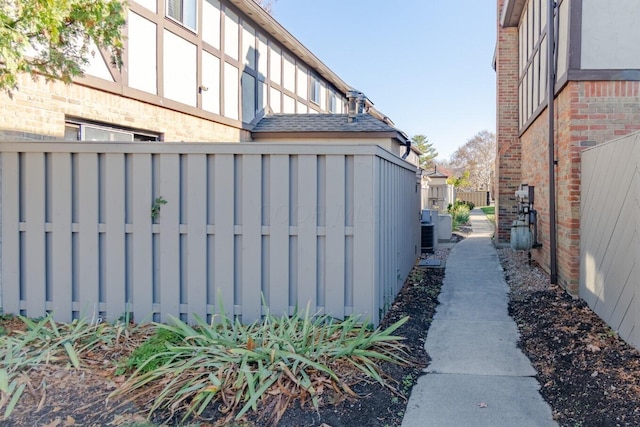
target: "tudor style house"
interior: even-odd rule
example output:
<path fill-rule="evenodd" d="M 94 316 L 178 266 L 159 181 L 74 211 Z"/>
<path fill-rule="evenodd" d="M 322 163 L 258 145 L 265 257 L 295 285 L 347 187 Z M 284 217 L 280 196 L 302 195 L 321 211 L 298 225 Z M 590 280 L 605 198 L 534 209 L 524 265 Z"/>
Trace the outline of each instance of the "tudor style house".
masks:
<path fill-rule="evenodd" d="M 522 185 L 534 186 L 538 228 L 534 240 L 541 243 L 541 247 L 532 249 L 533 258 L 558 277 L 556 282 L 573 294 L 577 293 L 580 273 L 581 201 L 581 152 L 586 148 L 640 130 L 640 33 L 636 30 L 640 15 L 640 2 L 633 0 L 561 0 L 554 2 L 543 0 L 497 0 L 498 18 L 495 63 L 497 78 L 497 219 L 498 223 L 497 240 L 507 243 L 512 222 L 517 217 L 517 202 L 514 193 Z M 554 5 L 553 44 L 549 43 L 550 29 L 547 16 L 549 4 Z M 554 113 L 549 121 L 549 83 L 554 97 Z M 615 168 L 615 164 L 609 162 L 601 167 Z M 550 45 L 553 61 L 548 61 Z"/>
<path fill-rule="evenodd" d="M 138 321 L 167 321 L 169 315 L 189 319 L 196 314 L 207 319 L 223 310 L 246 323 L 259 319 L 266 307 L 274 313 L 294 313 L 297 307 L 311 307 L 311 313 L 329 313 L 338 318 L 356 313 L 376 325 L 408 276 L 418 255 L 420 195 L 416 172 L 420 154 L 401 131 L 363 95 L 344 82 L 252 0 L 132 0 L 128 11 L 124 65 L 121 70 L 112 69 L 98 51 L 83 77 L 70 85 L 22 76 L 12 97 L 0 92 L 0 310 L 36 318 L 50 312 L 59 322 L 92 315 L 113 321 L 126 312 Z"/>
<path fill-rule="evenodd" d="M 359 98 L 361 111 L 370 113 L 382 125 L 393 126 L 392 122 L 373 108 L 373 104 L 343 81 L 256 3 L 250 0 L 139 0 L 129 2 L 123 67 L 120 71 L 110 66 L 98 49 L 83 78 L 77 80 L 71 85 L 23 76 L 11 100 L 7 94 L 0 94 L 0 140 L 39 140 L 150 141 L 239 142 L 252 141 L 251 131 L 257 122 L 267 114 L 346 114 L 347 93 Z M 407 144 L 406 136 L 397 131 L 397 146 Z M 395 146 L 392 151 L 403 151 Z"/>

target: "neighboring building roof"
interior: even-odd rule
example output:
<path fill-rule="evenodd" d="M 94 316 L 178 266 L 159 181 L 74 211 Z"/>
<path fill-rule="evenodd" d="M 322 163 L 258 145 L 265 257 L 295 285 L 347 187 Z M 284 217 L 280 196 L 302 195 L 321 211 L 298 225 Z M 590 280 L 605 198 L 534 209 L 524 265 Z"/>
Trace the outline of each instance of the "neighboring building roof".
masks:
<path fill-rule="evenodd" d="M 354 120 L 350 121 L 349 115 L 345 114 L 275 114 L 266 116 L 256 123 L 252 131 L 253 138 L 259 139 L 261 135 L 273 137 L 304 134 L 311 137 L 315 134 L 325 137 L 327 133 L 338 134 L 342 137 L 351 137 L 374 136 L 395 138 L 405 145 L 409 143 L 407 136 L 401 131 L 369 114 L 363 113 L 354 116 Z"/>
<path fill-rule="evenodd" d="M 442 167 L 440 167 L 440 171 L 437 165 L 434 170 L 434 171 L 426 173 L 426 175 L 430 178 L 448 178 L 450 174 L 450 172 L 446 169 Z"/>

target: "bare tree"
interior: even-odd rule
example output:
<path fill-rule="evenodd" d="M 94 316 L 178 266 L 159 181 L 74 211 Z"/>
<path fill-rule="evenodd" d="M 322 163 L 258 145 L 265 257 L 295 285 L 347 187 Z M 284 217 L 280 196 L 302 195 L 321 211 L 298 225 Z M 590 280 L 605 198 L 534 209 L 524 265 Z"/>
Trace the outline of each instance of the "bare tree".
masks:
<path fill-rule="evenodd" d="M 470 139 L 453 154 L 451 158 L 450 165 L 456 176 L 462 176 L 466 170 L 469 176 L 467 187 L 470 190 L 482 190 L 491 191 L 493 188 L 494 172 L 495 152 L 496 148 L 495 133 L 484 130 L 479 132 Z"/>

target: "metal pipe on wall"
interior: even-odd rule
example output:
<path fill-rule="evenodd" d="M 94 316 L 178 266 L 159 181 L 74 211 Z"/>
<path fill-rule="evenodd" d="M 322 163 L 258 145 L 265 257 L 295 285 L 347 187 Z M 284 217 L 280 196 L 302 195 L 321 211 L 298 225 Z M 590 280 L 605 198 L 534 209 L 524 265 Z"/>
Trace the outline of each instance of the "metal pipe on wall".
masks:
<path fill-rule="evenodd" d="M 549 193 L 549 213 L 550 235 L 550 280 L 551 284 L 557 284 L 557 258 L 556 225 L 555 170 L 555 133 L 554 135 L 555 113 L 554 108 L 556 69 L 555 62 L 555 12 L 556 2 L 553 0 L 548 0 L 547 13 L 547 41 L 548 45 L 547 54 L 548 71 L 547 76 L 548 82 L 547 87 L 548 91 L 547 95 L 548 101 L 548 131 Z"/>

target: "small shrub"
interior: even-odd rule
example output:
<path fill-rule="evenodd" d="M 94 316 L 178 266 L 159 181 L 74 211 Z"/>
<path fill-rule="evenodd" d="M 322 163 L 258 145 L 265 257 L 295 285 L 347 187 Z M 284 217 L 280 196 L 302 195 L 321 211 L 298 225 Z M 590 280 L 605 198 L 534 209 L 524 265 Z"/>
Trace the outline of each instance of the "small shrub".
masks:
<path fill-rule="evenodd" d="M 157 328 L 154 335 L 147 339 L 143 344 L 136 348 L 126 360 L 124 366 L 118 367 L 117 374 L 121 375 L 127 372 L 132 372 L 137 369 L 142 373 L 153 371 L 163 364 L 167 362 L 167 349 L 169 345 L 176 345 L 180 343 L 182 337 L 172 330 L 161 328 Z"/>
<path fill-rule="evenodd" d="M 299 399 L 301 404 L 310 403 L 317 409 L 321 390 L 328 388 L 340 394 L 357 397 L 342 376 L 346 365 L 356 368 L 364 375 L 386 385 L 379 367 L 380 360 L 402 365 L 406 363 L 404 348 L 398 341 L 402 339 L 392 333 L 409 319 L 402 319 L 386 329 L 370 331 L 367 326 L 358 323 L 358 318 L 352 316 L 342 321 L 337 321 L 329 316 L 311 316 L 308 309 L 304 312 L 297 312 L 291 317 L 266 315 L 263 320 L 247 326 L 223 316 L 209 324 L 194 315 L 196 326 L 189 325 L 171 316 L 171 324 L 155 324 L 159 331 L 153 343 L 149 343 L 144 354 L 139 353 L 136 372 L 111 396 L 127 394 L 130 400 L 140 398 L 147 399 L 150 405 L 149 416 L 161 408 L 171 412 L 184 411 L 184 420 L 193 413 L 200 415 L 210 405 L 223 403 L 228 417 L 227 422 L 240 419 L 249 410 L 257 411 L 258 403 L 270 407 L 268 423 L 275 425 L 293 399 Z"/>
<path fill-rule="evenodd" d="M 452 217 L 452 229 L 457 230 L 460 225 L 466 224 L 469 222 L 470 214 L 470 209 L 468 204 L 469 203 L 457 200 L 452 206 L 450 203 L 448 210 Z"/>

